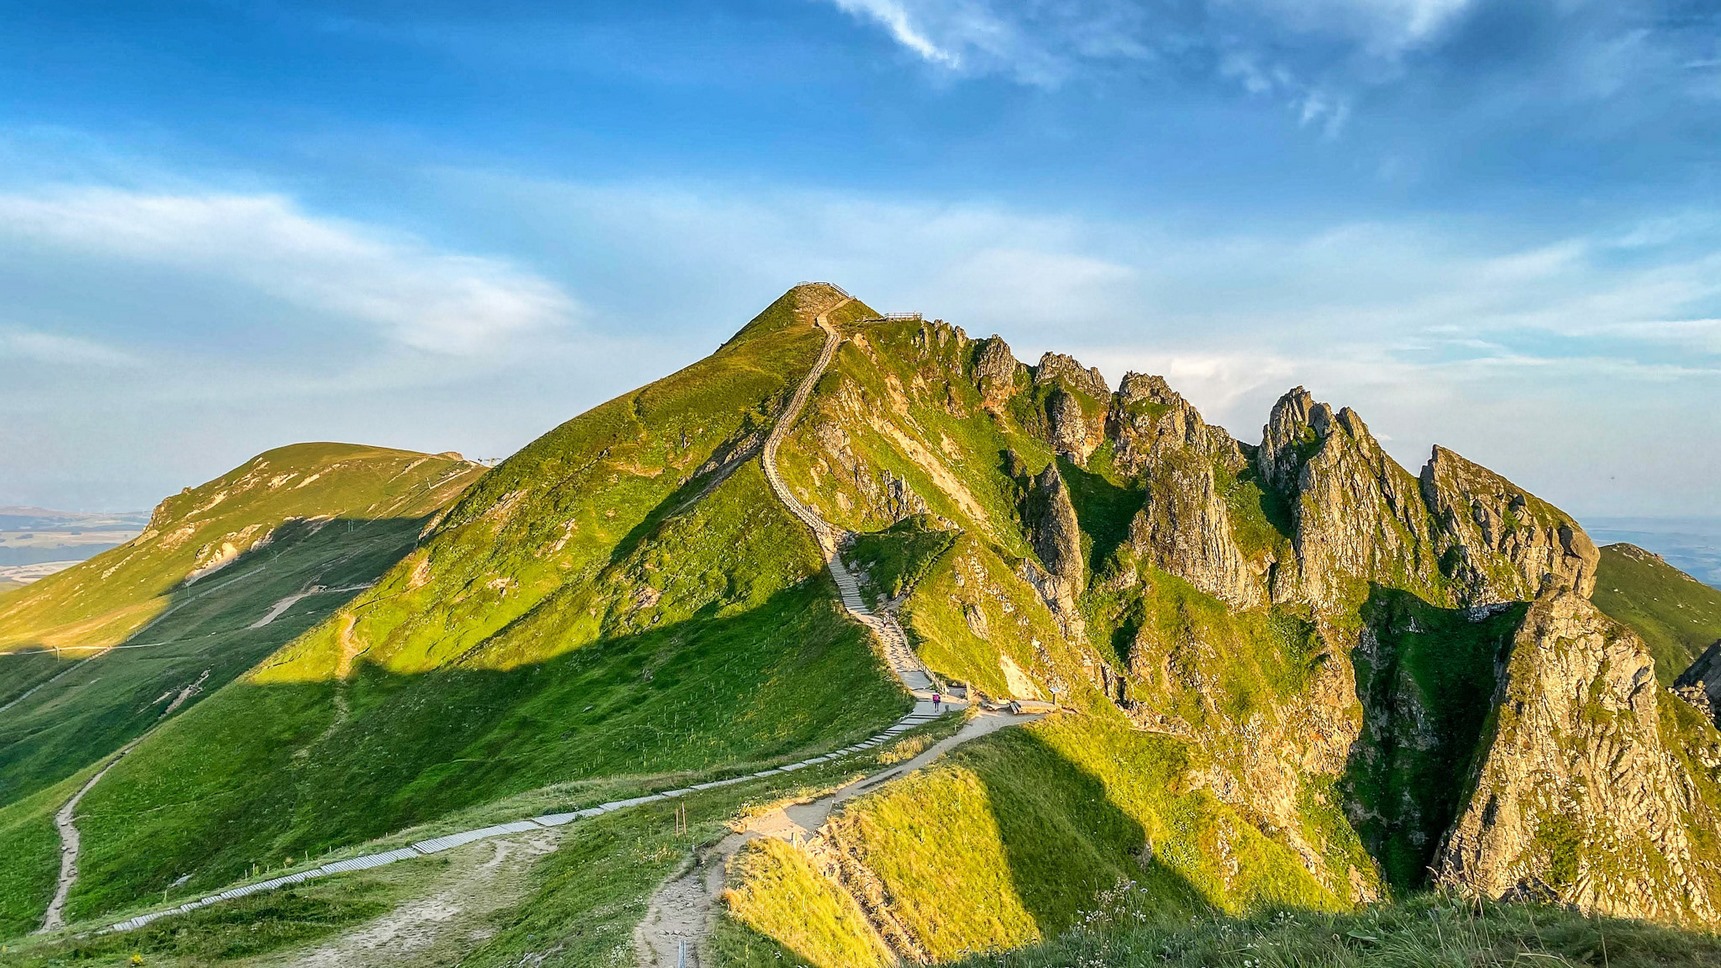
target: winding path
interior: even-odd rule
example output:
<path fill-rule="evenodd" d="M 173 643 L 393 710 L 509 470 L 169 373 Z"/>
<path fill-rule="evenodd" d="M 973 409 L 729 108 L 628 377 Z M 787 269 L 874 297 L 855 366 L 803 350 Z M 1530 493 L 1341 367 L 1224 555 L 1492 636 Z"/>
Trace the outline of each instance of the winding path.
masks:
<path fill-rule="evenodd" d="M 914 652 L 900 623 L 890 612 L 875 612 L 866 605 L 860 593 L 858 579 L 842 560 L 839 551 L 846 535 L 797 498 L 781 477 L 776 464 L 777 453 L 783 440 L 801 415 L 813 391 L 842 342 L 842 336 L 828 321 L 829 314 L 854 300 L 845 294 L 843 299 L 815 317 L 815 326 L 826 334 L 826 340 L 819 356 L 775 424 L 763 447 L 762 463 L 769 486 L 787 509 L 813 533 L 832 576 L 838 587 L 843 605 L 852 618 L 869 628 L 878 636 L 892 671 L 917 698 L 928 699 L 938 684 Z"/>
<path fill-rule="evenodd" d="M 81 851 L 81 839 L 76 824 L 76 811 L 83 798 L 131 751 L 194 695 L 201 691 L 211 672 L 206 669 L 197 680 L 181 689 L 150 728 L 118 749 L 99 770 L 56 812 L 54 820 L 61 843 L 61 863 L 55 893 L 46 911 L 38 933 L 50 932 L 64 927 L 64 910 L 78 875 L 78 862 Z"/>
<path fill-rule="evenodd" d="M 700 854 L 658 889 L 635 933 L 636 957 L 641 968 L 692 968 L 701 964 L 701 944 L 709 936 L 718 911 L 728 863 L 747 842 L 766 836 L 797 843 L 817 834 L 836 806 L 926 765 L 958 745 L 1011 724 L 1033 718 L 982 711 L 956 732 L 907 761 L 855 780 L 822 798 L 769 811 Z M 842 561 L 840 551 L 846 535 L 797 498 L 781 477 L 776 465 L 777 450 L 802 413 L 811 394 L 842 342 L 842 336 L 828 321 L 829 314 L 853 300 L 846 297 L 815 317 L 815 325 L 827 335 L 821 353 L 778 419 L 761 450 L 765 477 L 776 496 L 814 535 L 849 616 L 875 633 L 891 670 L 917 700 L 911 719 L 927 720 L 966 707 L 966 703 L 945 702 L 940 709 L 930 701 L 939 684 L 912 649 L 904 629 L 890 611 L 873 611 L 861 596 L 857 577 Z"/>

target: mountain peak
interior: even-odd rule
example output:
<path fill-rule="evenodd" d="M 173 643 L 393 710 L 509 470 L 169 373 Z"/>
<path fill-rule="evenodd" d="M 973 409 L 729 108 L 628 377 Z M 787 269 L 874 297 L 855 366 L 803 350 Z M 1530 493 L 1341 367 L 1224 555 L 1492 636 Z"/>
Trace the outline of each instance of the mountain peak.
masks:
<path fill-rule="evenodd" d="M 845 290 L 830 282 L 810 281 L 797 284 L 786 291 L 738 331 L 724 346 L 728 347 L 743 339 L 792 328 L 812 329 L 815 325 L 817 317 L 854 298 Z"/>

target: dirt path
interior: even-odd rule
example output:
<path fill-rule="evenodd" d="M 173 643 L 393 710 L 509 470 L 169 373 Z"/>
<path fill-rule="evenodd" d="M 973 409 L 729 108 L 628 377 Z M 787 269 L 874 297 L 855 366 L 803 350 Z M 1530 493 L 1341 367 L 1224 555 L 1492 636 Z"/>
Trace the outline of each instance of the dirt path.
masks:
<path fill-rule="evenodd" d="M 81 846 L 80 836 L 75 823 L 75 812 L 82 799 L 128 753 L 137 745 L 141 737 L 125 745 L 60 808 L 54 819 L 61 842 L 61 864 L 56 890 L 38 932 L 44 933 L 64 927 L 64 909 L 78 874 L 78 862 Z"/>
<path fill-rule="evenodd" d="M 181 689 L 150 728 L 123 746 L 56 812 L 54 820 L 61 842 L 61 865 L 55 893 L 45 913 L 39 934 L 65 927 L 64 909 L 78 875 L 78 861 L 81 850 L 81 839 L 76 824 L 76 811 L 82 799 L 130 752 L 203 687 L 211 672 L 206 669 L 197 680 Z"/>
<path fill-rule="evenodd" d="M 796 497 L 778 473 L 776 458 L 780 445 L 801 414 L 812 393 L 844 338 L 827 320 L 830 313 L 853 300 L 847 297 L 815 317 L 815 326 L 826 333 L 825 345 L 765 441 L 761 459 L 767 480 L 774 494 L 813 534 L 840 593 L 843 606 L 856 621 L 870 629 L 879 640 L 892 671 L 917 698 L 927 699 L 939 685 L 912 649 L 906 634 L 893 614 L 887 611 L 874 612 L 860 595 L 858 580 L 841 559 L 839 551 L 846 534 Z"/>
<path fill-rule="evenodd" d="M 561 832 L 541 829 L 525 835 L 470 845 L 450 855 L 451 864 L 422 895 L 311 949 L 264 962 L 272 968 L 368 968 L 406 964 L 424 966 L 457 964 L 463 955 L 494 932 L 489 916 L 514 905 L 525 895 L 530 871 L 537 859 L 556 849 Z"/>
<path fill-rule="evenodd" d="M 748 841 L 768 837 L 798 844 L 816 835 L 839 805 L 932 763 L 950 749 L 1008 726 L 1030 721 L 1040 716 L 1014 716 L 999 712 L 980 712 L 958 731 L 909 760 L 854 781 L 825 796 L 806 802 L 777 808 L 750 820 L 743 829 L 731 834 L 693 858 L 690 864 L 666 882 L 652 899 L 645 918 L 635 931 L 636 956 L 642 968 L 677 968 L 685 945 L 685 966 L 700 966 L 702 941 L 709 936 L 720 907 L 728 863 Z"/>

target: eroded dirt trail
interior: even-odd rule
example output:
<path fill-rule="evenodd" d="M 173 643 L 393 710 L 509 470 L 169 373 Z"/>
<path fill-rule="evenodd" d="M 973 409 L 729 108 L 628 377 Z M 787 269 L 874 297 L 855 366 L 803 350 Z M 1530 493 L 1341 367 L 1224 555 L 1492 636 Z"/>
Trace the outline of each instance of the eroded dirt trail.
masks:
<path fill-rule="evenodd" d="M 329 588 L 313 584 L 304 590 L 287 596 L 276 602 L 266 614 L 247 627 L 251 629 L 260 629 L 268 626 L 301 600 L 319 594 L 329 594 L 362 591 L 371 588 L 374 584 L 366 584 Z"/>
<path fill-rule="evenodd" d="M 64 927 L 64 909 L 77 876 L 81 843 L 75 820 L 76 809 L 81 801 L 120 760 L 136 746 L 139 740 L 134 740 L 124 746 L 61 807 L 54 819 L 61 843 L 61 865 L 55 894 L 47 909 L 39 932 L 48 932 Z"/>

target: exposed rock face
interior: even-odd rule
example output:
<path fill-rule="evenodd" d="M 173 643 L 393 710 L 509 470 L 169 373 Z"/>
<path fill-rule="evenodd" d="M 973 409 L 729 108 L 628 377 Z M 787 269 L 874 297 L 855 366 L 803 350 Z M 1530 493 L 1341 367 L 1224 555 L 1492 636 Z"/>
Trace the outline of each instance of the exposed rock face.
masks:
<path fill-rule="evenodd" d="M 1054 461 L 1033 479 L 1024 500 L 1024 522 L 1034 549 L 1051 576 L 1067 587 L 1073 597 L 1085 588 L 1086 568 L 1081 545 L 1081 534 L 1068 489 Z"/>
<path fill-rule="evenodd" d="M 1246 463 L 1240 446 L 1221 429 L 1207 425 L 1198 412 L 1159 377 L 1131 373 L 1124 378 L 1109 410 L 1108 433 L 1115 444 L 1114 458 L 1120 470 L 1146 479 L 1145 502 L 1130 524 L 1128 544 L 1148 564 L 1189 581 L 1194 586 L 1241 608 L 1264 604 L 1269 596 L 1264 576 L 1272 561 L 1251 561 L 1236 543 L 1229 509 L 1219 489 L 1218 474 L 1240 471 Z"/>
<path fill-rule="evenodd" d="M 1018 362 L 1003 339 L 995 335 L 979 342 L 973 368 L 974 382 L 982 397 L 982 405 L 991 410 L 1001 406 L 1015 394 L 1027 368 Z"/>
<path fill-rule="evenodd" d="M 1119 469 L 1130 474 L 1140 473 L 1154 459 L 1170 450 L 1178 450 L 1209 457 L 1235 472 L 1246 462 L 1240 445 L 1221 428 L 1208 425 L 1197 410 L 1167 385 L 1162 376 L 1132 373 L 1125 375 L 1112 401 L 1108 416 L 1107 432 L 1115 444 L 1114 460 Z"/>
<path fill-rule="evenodd" d="M 816 436 L 820 446 L 820 458 L 812 469 L 817 487 L 830 488 L 833 501 L 844 511 L 856 510 L 887 525 L 928 512 L 928 505 L 909 483 L 887 469 L 876 468 L 856 454 L 846 430 L 836 421 L 826 421 L 817 425 Z"/>
<path fill-rule="evenodd" d="M 1022 516 L 1029 541 L 1045 567 L 1044 572 L 1025 561 L 1021 576 L 1031 584 L 1050 609 L 1066 635 L 1079 639 L 1085 632 L 1077 600 L 1086 587 L 1086 565 L 1080 530 L 1068 489 L 1055 461 L 1032 479 L 1023 497 Z"/>
<path fill-rule="evenodd" d="M 1084 368 L 1072 357 L 1065 354 L 1045 353 L 1034 371 L 1034 380 L 1037 385 L 1059 382 L 1070 388 L 1083 392 L 1090 397 L 1100 399 L 1109 398 L 1110 390 L 1098 368 Z"/>
<path fill-rule="evenodd" d="M 1678 695 L 1702 711 L 1709 720 L 1721 727 L 1721 641 L 1717 641 L 1706 649 L 1693 664 L 1675 680 L 1673 688 Z"/>
<path fill-rule="evenodd" d="M 1489 470 L 1443 448 L 1436 446 L 1420 477 L 1422 494 L 1441 532 L 1442 564 L 1448 575 L 1463 586 L 1468 601 L 1477 604 L 1532 599 L 1548 581 L 1570 587 L 1587 598 L 1593 590 L 1600 551 L 1574 520 Z"/>
<path fill-rule="evenodd" d="M 1662 698 L 1648 651 L 1639 639 L 1572 591 L 1561 589 L 1546 593 L 1532 605 L 1515 640 L 1497 693 L 1496 726 L 1481 759 L 1474 790 L 1437 859 L 1437 879 L 1489 897 L 1550 892 L 1565 902 L 1599 913 L 1685 922 L 1714 920 L 1718 860 L 1694 852 L 1692 830 L 1716 821 L 1698 793 L 1694 776 L 1663 734 Z"/>
<path fill-rule="evenodd" d="M 1376 581 L 1397 585 L 1426 585 L 1437 569 L 1428 513 L 1419 493 L 1416 479 L 1385 454 L 1358 416 L 1348 408 L 1336 412 L 1298 386 L 1275 404 L 1255 458 L 1260 477 L 1284 495 L 1293 512 L 1295 549 L 1305 596 L 1320 606 L 1338 605 L 1353 580 Z"/>
<path fill-rule="evenodd" d="M 1049 441 L 1057 452 L 1083 464 L 1104 439 L 1106 424 L 1106 412 L 1110 391 L 1098 369 L 1084 369 L 1073 358 L 1062 354 L 1046 353 L 1032 373 L 1036 387 L 1050 387 L 1045 399 Z"/>

